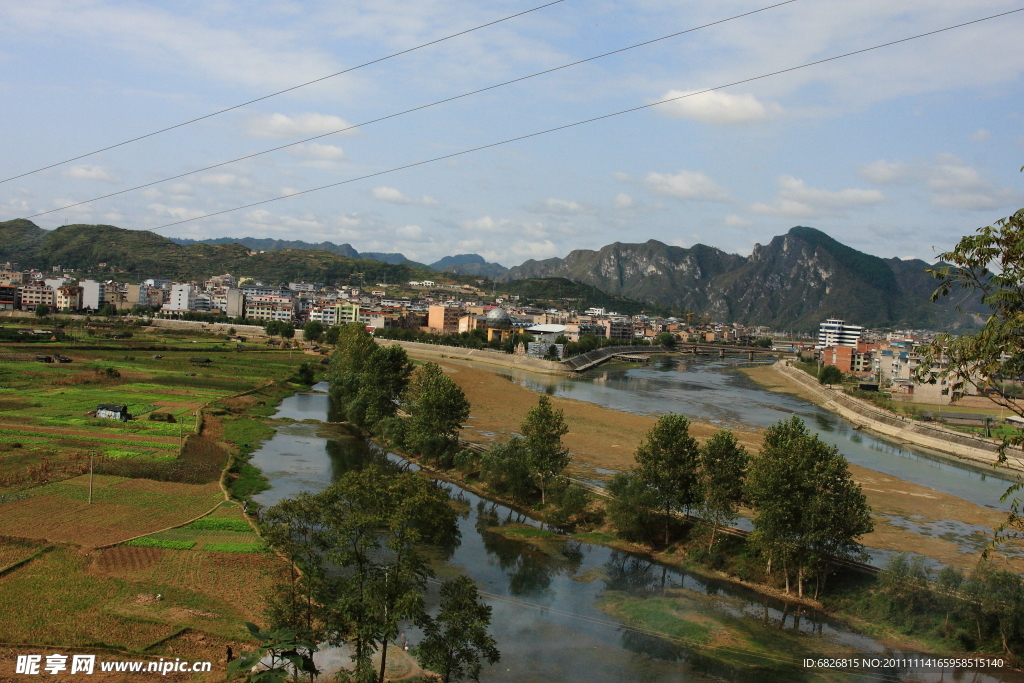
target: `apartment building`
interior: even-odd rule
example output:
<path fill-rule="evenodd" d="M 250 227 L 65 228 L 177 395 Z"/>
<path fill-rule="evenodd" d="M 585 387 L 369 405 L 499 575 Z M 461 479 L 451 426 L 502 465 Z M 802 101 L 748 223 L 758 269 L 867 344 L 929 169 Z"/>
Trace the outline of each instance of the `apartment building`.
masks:
<path fill-rule="evenodd" d="M 55 291 L 49 287 L 36 285 L 29 285 L 20 288 L 20 305 L 23 310 L 31 310 L 40 305 L 45 305 L 49 307 L 55 307 Z"/>
<path fill-rule="evenodd" d="M 834 319 L 829 319 L 819 325 L 817 348 L 837 346 L 851 347 L 856 348 L 864 329 L 859 326 L 847 325 L 844 320 Z"/>
<path fill-rule="evenodd" d="M 84 280 L 79 283 L 82 290 L 82 303 L 81 308 L 96 311 L 103 307 L 106 303 L 106 284 L 102 282 L 90 280 Z"/>

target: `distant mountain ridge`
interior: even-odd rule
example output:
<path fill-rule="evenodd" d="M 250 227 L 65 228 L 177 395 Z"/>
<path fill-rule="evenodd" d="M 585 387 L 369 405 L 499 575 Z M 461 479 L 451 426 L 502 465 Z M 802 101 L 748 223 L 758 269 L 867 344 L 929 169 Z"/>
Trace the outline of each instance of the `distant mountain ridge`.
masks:
<path fill-rule="evenodd" d="M 477 254 L 463 254 L 454 256 L 447 256 L 432 264 L 431 267 L 439 271 L 495 278 L 505 274 L 508 269 L 497 263 L 489 263 L 481 256 Z"/>
<path fill-rule="evenodd" d="M 816 229 L 799 225 L 765 245 L 756 245 L 749 258 L 699 244 L 689 248 L 671 246 L 652 239 L 643 244 L 615 243 L 596 250 L 575 250 L 562 259 L 531 260 L 511 269 L 499 280 L 506 281 L 527 278 L 564 277 L 625 297 L 673 306 L 708 315 L 714 319 L 771 326 L 776 329 L 810 330 L 827 317 L 838 317 L 852 323 L 875 327 L 902 327 L 952 329 L 975 326 L 977 322 L 971 313 L 984 314 L 985 309 L 976 297 L 960 303 L 967 313 L 957 312 L 953 302 L 930 303 L 929 297 L 937 282 L 923 270 L 930 265 L 920 260 L 884 259 L 852 249 Z"/>
<path fill-rule="evenodd" d="M 840 317 L 852 323 L 875 327 L 905 327 L 956 330 L 976 326 L 987 310 L 975 296 L 962 301 L 950 296 L 936 304 L 928 300 L 937 282 L 923 271 L 930 265 L 920 260 L 884 259 L 854 250 L 816 229 L 797 226 L 744 257 L 704 245 L 682 248 L 651 240 L 641 244 L 615 243 L 596 250 L 575 250 L 562 259 L 530 260 L 498 276 L 504 283 L 540 277 L 548 282 L 530 284 L 529 294 L 539 288 L 556 299 L 562 296 L 557 277 L 594 287 L 610 295 L 667 308 L 683 308 L 721 321 L 767 325 L 776 329 L 810 330 L 827 317 Z M 181 281 L 196 280 L 227 272 L 273 281 L 360 282 L 422 280 L 442 269 L 470 282 L 475 275 L 466 269 L 493 267 L 477 254 L 447 257 L 430 266 L 353 257 L 325 249 L 311 249 L 309 243 L 268 240 L 279 248 L 265 250 L 263 242 L 226 239 L 181 244 L 149 231 L 126 230 L 108 225 L 68 225 L 47 232 L 24 218 L 0 223 L 0 260 L 46 269 L 52 266 L 174 279 Z M 327 244 L 339 251 L 352 246 Z"/>
<path fill-rule="evenodd" d="M 477 254 L 466 254 L 445 257 L 430 266 L 410 260 L 402 253 L 366 252 L 360 253 L 348 243 L 336 244 L 331 242 L 311 243 L 299 240 L 286 240 L 267 238 L 241 237 L 243 238 L 221 237 L 201 240 L 194 240 L 186 238 L 168 238 L 173 242 L 185 246 L 197 244 L 220 245 L 236 243 L 244 246 L 251 250 L 268 252 L 288 249 L 324 251 L 351 258 L 369 259 L 396 265 L 405 264 L 415 267 L 459 274 L 496 277 L 505 273 L 508 269 L 496 263 L 487 263 L 483 257 Z"/>

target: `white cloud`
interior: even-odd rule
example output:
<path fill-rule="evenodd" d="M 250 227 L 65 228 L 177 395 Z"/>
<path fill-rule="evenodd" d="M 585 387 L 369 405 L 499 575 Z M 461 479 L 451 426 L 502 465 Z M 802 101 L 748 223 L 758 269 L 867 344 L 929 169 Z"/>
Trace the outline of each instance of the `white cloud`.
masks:
<path fill-rule="evenodd" d="M 588 214 L 594 211 L 576 202 L 552 198 L 549 198 L 526 208 L 529 212 L 568 216 Z"/>
<path fill-rule="evenodd" d="M 734 95 L 726 92 L 716 91 L 694 94 L 690 91 L 670 90 L 663 95 L 660 100 L 679 98 L 674 101 L 654 107 L 654 111 L 671 118 L 687 119 L 715 125 L 735 125 L 763 121 L 782 112 L 781 106 L 774 103 L 763 104 L 752 94 Z"/>
<path fill-rule="evenodd" d="M 987 141 L 990 137 L 990 132 L 985 129 L 980 129 L 970 136 L 970 140 L 977 142 L 983 142 Z"/>
<path fill-rule="evenodd" d="M 932 205 L 940 208 L 962 210 L 988 210 L 1016 204 L 1021 199 L 1021 193 L 995 185 L 986 181 L 977 170 L 954 157 L 940 157 L 940 162 L 928 169 L 928 177 L 926 185 L 932 194 L 931 201 Z"/>
<path fill-rule="evenodd" d="M 755 203 L 749 209 L 755 213 L 792 218 L 810 218 L 839 213 L 857 207 L 874 205 L 886 200 L 885 195 L 879 191 L 851 188 L 838 191 L 830 191 L 809 187 L 801 180 L 785 174 L 778 179 L 779 193 L 774 204 Z"/>
<path fill-rule="evenodd" d="M 316 143 L 304 143 L 288 149 L 290 153 L 295 156 L 316 161 L 321 161 L 332 162 L 341 161 L 344 157 L 344 153 L 342 148 L 332 145 Z"/>
<path fill-rule="evenodd" d="M 73 166 L 63 171 L 62 175 L 70 178 L 101 181 L 106 182 L 116 182 L 117 178 L 109 171 L 101 166 L 85 165 Z"/>
<path fill-rule="evenodd" d="M 245 124 L 245 131 L 251 136 L 261 138 L 282 138 L 321 135 L 346 128 L 351 125 L 338 116 L 325 114 L 311 113 L 304 113 L 293 116 L 277 113 L 256 115 L 250 117 Z M 353 134 L 358 132 L 354 130 L 347 133 Z"/>
<path fill-rule="evenodd" d="M 223 173 L 216 173 L 206 174 L 198 178 L 201 183 L 220 187 L 247 187 L 253 184 L 249 180 L 231 173 L 221 172 Z"/>
<path fill-rule="evenodd" d="M 729 214 L 724 217 L 723 222 L 726 226 L 731 227 L 743 228 L 752 226 L 753 222 L 736 214 Z"/>
<path fill-rule="evenodd" d="M 337 71 L 339 67 L 327 51 L 311 47 L 307 32 L 290 31 L 280 27 L 259 28 L 256 7 L 232 8 L 229 3 L 218 3 L 216 10 L 207 5 L 207 12 L 190 12 L 191 7 L 185 3 L 172 3 L 169 10 L 142 3 L 80 2 L 73 0 L 42 0 L 29 3 L 0 3 L 0 24 L 30 36 L 61 37 L 83 49 L 93 46 L 129 57 L 134 65 L 153 65 L 179 76 L 183 74 L 212 77 L 221 81 L 256 86 L 262 93 L 271 88 L 290 86 L 309 80 L 311 75 L 323 75 Z M 353 82 L 350 77 L 341 76 L 332 83 L 337 88 Z"/>
<path fill-rule="evenodd" d="M 396 229 L 396 234 L 407 239 L 418 239 L 422 236 L 423 232 L 422 228 L 417 225 L 409 225 Z"/>
<path fill-rule="evenodd" d="M 614 208 L 621 210 L 632 208 L 635 204 L 633 198 L 623 192 L 616 195 L 613 201 Z"/>
<path fill-rule="evenodd" d="M 910 165 L 900 162 L 890 162 L 883 160 L 879 160 L 861 167 L 860 176 L 872 183 L 882 185 L 904 185 L 913 183 L 918 179 L 916 170 Z"/>
<path fill-rule="evenodd" d="M 1021 193 L 1008 188 L 1001 187 L 985 179 L 980 172 L 955 155 L 939 154 L 931 161 L 916 160 L 908 163 L 879 160 L 861 168 L 861 176 L 878 185 L 923 185 L 931 193 L 930 204 L 938 208 L 960 210 L 990 210 L 1013 205 L 1022 199 Z"/>
<path fill-rule="evenodd" d="M 186 207 L 174 206 L 170 206 L 160 203 L 152 203 L 147 207 L 161 217 L 168 217 L 177 220 L 187 220 L 197 218 L 205 215 L 204 211 Z"/>
<path fill-rule="evenodd" d="M 381 201 L 397 204 L 409 204 L 429 206 L 439 204 L 437 200 L 427 195 L 423 195 L 420 199 L 409 197 L 405 195 L 397 189 L 383 186 L 371 189 L 371 196 Z"/>
<path fill-rule="evenodd" d="M 523 241 L 519 241 L 511 245 L 509 249 L 509 253 L 517 257 L 524 259 L 545 259 L 554 256 L 558 253 L 558 248 L 549 240 L 535 242 Z"/>
<path fill-rule="evenodd" d="M 731 200 L 727 192 L 708 176 L 695 171 L 681 170 L 674 175 L 651 172 L 644 178 L 643 182 L 652 193 L 663 196 L 670 197 L 686 201 L 698 201 L 727 202 Z"/>
<path fill-rule="evenodd" d="M 520 235 L 537 239 L 548 237 L 548 231 L 544 223 L 540 222 L 532 223 L 524 223 L 501 219 L 496 220 L 488 215 L 478 219 L 463 221 L 460 226 L 467 232 L 479 232 L 512 236 Z"/>

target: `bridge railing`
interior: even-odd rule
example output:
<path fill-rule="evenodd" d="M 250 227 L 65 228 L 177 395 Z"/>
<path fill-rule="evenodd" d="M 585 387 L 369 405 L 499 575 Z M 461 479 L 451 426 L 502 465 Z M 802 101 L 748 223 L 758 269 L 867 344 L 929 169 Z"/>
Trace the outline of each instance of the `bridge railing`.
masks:
<path fill-rule="evenodd" d="M 595 362 L 600 361 L 615 355 L 626 353 L 666 353 L 672 350 L 662 346 L 624 345 L 622 346 L 612 346 L 600 348 L 568 359 L 563 362 L 574 370 L 587 366 Z"/>

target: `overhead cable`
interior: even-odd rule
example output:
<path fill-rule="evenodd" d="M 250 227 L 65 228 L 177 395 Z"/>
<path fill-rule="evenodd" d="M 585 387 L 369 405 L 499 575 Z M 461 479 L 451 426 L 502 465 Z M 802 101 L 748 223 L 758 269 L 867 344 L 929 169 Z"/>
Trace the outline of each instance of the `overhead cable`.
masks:
<path fill-rule="evenodd" d="M 123 146 L 179 128 L 289 92 L 314 84 L 433 45 L 549 7 L 567 0 L 554 0 L 543 5 L 480 25 L 379 58 L 278 91 L 192 119 L 64 160 L 0 180 L 1 184 L 100 153 Z"/>
<path fill-rule="evenodd" d="M 69 209 L 184 177 L 218 168 L 238 162 L 310 142 L 439 105 L 575 66 L 658 42 L 792 3 L 798 0 L 785 0 L 779 3 L 667 35 L 524 76 L 416 107 L 300 140 L 197 169 L 78 202 L 30 215 L 25 218 L 32 218 Z"/>
<path fill-rule="evenodd" d="M 156 230 L 278 201 L 391 173 L 444 160 L 503 145 L 552 133 L 646 109 L 734 86 L 764 79 L 911 41 L 1024 11 L 1024 7 L 993 15 L 861 49 L 748 78 L 712 87 L 595 117 L 487 144 L 361 176 L 251 203 L 187 219 L 164 224 L 150 229 Z"/>

